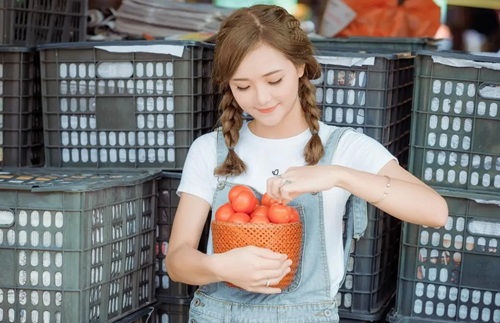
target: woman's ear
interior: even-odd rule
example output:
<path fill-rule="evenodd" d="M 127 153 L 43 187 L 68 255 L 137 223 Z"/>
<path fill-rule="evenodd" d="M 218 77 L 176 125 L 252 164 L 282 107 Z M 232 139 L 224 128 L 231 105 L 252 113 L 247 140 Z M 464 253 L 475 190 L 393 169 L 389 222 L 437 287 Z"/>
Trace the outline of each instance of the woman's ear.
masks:
<path fill-rule="evenodd" d="M 297 66 L 297 72 L 298 78 L 301 78 L 304 74 L 305 68 L 305 64 L 301 64 Z"/>

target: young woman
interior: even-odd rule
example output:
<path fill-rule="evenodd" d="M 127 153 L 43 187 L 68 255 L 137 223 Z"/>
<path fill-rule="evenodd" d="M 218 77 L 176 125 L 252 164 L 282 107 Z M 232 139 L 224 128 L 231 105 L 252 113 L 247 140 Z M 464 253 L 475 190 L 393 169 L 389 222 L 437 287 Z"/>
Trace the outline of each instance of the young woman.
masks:
<path fill-rule="evenodd" d="M 334 299 L 344 275 L 342 221 L 347 198 L 353 194 L 375 205 L 382 210 L 404 221 L 436 227 L 446 224 L 448 210 L 444 198 L 399 166 L 396 160 L 380 143 L 356 131 L 346 131 L 335 146 L 329 142 L 330 135 L 338 128 L 321 123 L 315 96 L 315 89 L 310 80 L 320 77 L 320 67 L 315 59 L 313 46 L 294 17 L 278 6 L 258 5 L 237 10 L 223 22 L 216 38 L 213 79 L 222 93 L 220 130 L 200 137 L 191 146 L 178 190 L 181 197 L 172 229 L 166 261 L 171 280 L 201 286 L 192 301 L 190 311 L 191 322 L 338 322 L 337 306 Z M 197 247 L 208 213 L 227 201 L 227 192 L 234 184 L 244 184 L 283 203 L 294 203 L 302 206 L 301 220 L 306 229 L 303 244 L 303 255 L 298 272 L 291 286 L 283 290 L 274 287 L 290 270 L 291 261 L 287 255 L 251 246 L 213 255 L 210 243 L 206 254 L 197 251 Z M 250 122 L 244 121 L 243 112 L 252 117 Z M 225 282 L 229 282 L 241 288 L 229 287 Z"/>

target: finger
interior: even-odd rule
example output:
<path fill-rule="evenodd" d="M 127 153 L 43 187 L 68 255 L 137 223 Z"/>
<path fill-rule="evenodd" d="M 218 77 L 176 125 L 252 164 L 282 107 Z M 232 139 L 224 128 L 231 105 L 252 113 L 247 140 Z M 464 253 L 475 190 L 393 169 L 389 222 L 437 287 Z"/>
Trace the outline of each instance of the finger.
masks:
<path fill-rule="evenodd" d="M 253 289 L 260 293 L 273 294 L 277 293 L 281 293 L 282 290 L 279 288 L 274 287 L 274 286 L 279 284 L 279 283 L 291 270 L 290 266 L 291 262 L 292 261 L 287 261 L 288 266 L 281 270 L 279 276 L 276 277 L 278 278 L 272 278 L 260 280 L 257 286 Z"/>
<path fill-rule="evenodd" d="M 281 203 L 280 186 L 283 180 L 282 178 L 274 177 L 268 182 L 267 191 L 267 192 L 270 196 L 272 198 L 280 203 Z"/>
<path fill-rule="evenodd" d="M 281 186 L 279 191 L 281 200 L 282 200 L 284 204 L 286 204 L 292 200 L 293 200 L 292 192 L 293 187 L 290 185 L 293 183 L 285 183 L 285 184 Z"/>
<path fill-rule="evenodd" d="M 264 248 L 253 246 L 248 246 L 248 248 L 252 250 L 254 254 L 260 257 L 271 260 L 283 261 L 287 259 L 288 257 L 286 254 L 275 252 L 268 248 Z"/>
<path fill-rule="evenodd" d="M 272 280 L 276 285 L 291 269 L 292 260 L 289 259 L 281 263 L 276 267 L 268 270 L 262 270 L 259 274 L 260 277 L 256 280 L 261 281 L 267 279 L 265 278 Z"/>

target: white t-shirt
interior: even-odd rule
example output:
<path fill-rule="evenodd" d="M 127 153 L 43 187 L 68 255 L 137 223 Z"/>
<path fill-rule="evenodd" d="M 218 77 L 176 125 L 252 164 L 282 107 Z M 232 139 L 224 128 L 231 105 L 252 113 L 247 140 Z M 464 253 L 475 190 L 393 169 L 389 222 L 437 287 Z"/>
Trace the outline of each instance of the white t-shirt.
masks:
<path fill-rule="evenodd" d="M 309 129 L 294 137 L 282 139 L 269 139 L 256 136 L 249 129 L 247 123 L 244 123 L 240 132 L 240 138 L 234 150 L 245 163 L 247 171 L 241 175 L 228 179 L 228 181 L 249 185 L 264 194 L 266 190 L 266 180 L 276 174 L 276 170 L 282 175 L 289 167 L 306 165 L 303 154 L 304 148 L 311 136 Z M 216 148 L 217 140 L 216 131 L 196 138 L 191 146 L 183 169 L 181 182 L 178 188 L 178 194 L 184 192 L 195 195 L 212 204 L 217 182 L 217 178 L 213 174 L 217 164 Z M 344 273 L 343 260 L 342 220 L 345 204 L 351 193 L 339 188 L 334 188 L 323 193 L 325 233 L 325 238 L 331 283 L 331 294 L 332 298 L 336 295 Z M 381 168 L 391 160 L 396 159 L 379 142 L 361 133 L 350 131 L 343 135 L 334 154 L 332 164 L 344 166 L 372 173 L 378 173 Z M 320 122 L 320 129 L 319 134 L 324 145 L 335 127 Z M 210 244 L 206 250 L 212 250 Z"/>

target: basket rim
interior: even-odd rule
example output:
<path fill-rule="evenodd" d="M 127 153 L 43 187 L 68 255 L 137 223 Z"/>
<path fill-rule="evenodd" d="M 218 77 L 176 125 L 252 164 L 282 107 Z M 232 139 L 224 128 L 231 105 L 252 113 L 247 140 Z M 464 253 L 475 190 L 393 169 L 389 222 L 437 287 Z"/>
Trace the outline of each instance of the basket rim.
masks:
<path fill-rule="evenodd" d="M 280 223 L 249 223 L 251 222 L 245 223 L 240 223 L 230 222 L 226 221 L 212 220 L 210 225 L 217 225 L 231 227 L 238 227 L 244 228 L 242 227 L 251 228 L 258 228 L 263 227 L 261 228 L 271 227 L 275 228 L 277 227 L 298 226 L 302 226 L 302 222 L 300 221 L 296 222 Z"/>

